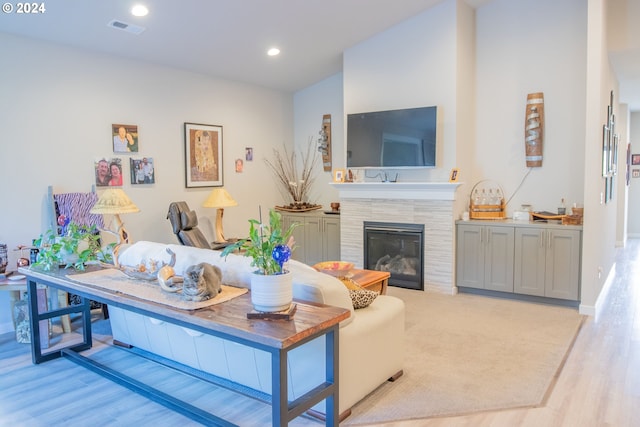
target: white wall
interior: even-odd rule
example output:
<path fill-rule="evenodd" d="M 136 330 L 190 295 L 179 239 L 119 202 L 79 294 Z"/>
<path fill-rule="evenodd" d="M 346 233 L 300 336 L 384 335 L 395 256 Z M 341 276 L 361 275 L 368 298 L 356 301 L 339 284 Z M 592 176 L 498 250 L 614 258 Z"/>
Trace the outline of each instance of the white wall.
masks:
<path fill-rule="evenodd" d="M 568 204 L 583 203 L 583 186 L 585 126 L 584 107 L 586 98 L 586 76 L 584 70 L 586 59 L 586 7 L 581 0 L 556 1 L 552 0 L 495 0 L 477 10 L 477 141 L 474 163 L 474 180 L 491 179 L 501 183 L 508 197 L 514 196 L 507 208 L 510 214 L 524 203 L 531 204 L 534 210 L 555 211 L 563 197 Z M 545 123 L 542 167 L 533 168 L 517 193 L 518 186 L 528 170 L 525 160 L 524 127 L 527 93 L 544 92 Z"/>
<path fill-rule="evenodd" d="M 200 207 L 212 188 L 185 189 L 185 174 L 183 122 L 223 125 L 224 186 L 237 201 L 240 206 L 225 209 L 224 225 L 226 237 L 246 236 L 249 218 L 257 217 L 258 205 L 268 208 L 283 202 L 263 159 L 272 155 L 272 148 L 293 143 L 293 106 L 291 94 L 212 78 L 175 69 L 67 48 L 7 35 L 0 35 L 2 62 L 0 69 L 0 127 L 2 131 L 0 146 L 0 193 L 4 201 L 0 214 L 0 240 L 13 249 L 19 244 L 30 244 L 47 226 L 45 203 L 47 186 L 52 184 L 57 192 L 88 192 L 94 182 L 93 162 L 98 157 L 114 157 L 112 150 L 111 123 L 138 124 L 140 150 L 137 157 L 152 156 L 156 167 L 156 184 L 144 186 L 125 183 L 123 188 L 140 209 L 141 213 L 122 215 L 123 219 L 133 239 L 176 243 L 166 216 L 169 202 L 184 200 L 199 213 L 202 230 L 212 239 L 216 211 Z M 245 147 L 254 147 L 254 161 L 246 163 L 242 174 L 234 173 L 234 158 L 244 158 Z M 2 291 L 0 298 L 0 332 L 8 325 L 7 295 Z M 128 155 L 120 155 L 124 160 L 124 176 L 129 177 Z M 16 253 L 11 252 L 11 263 L 15 265 Z"/>
<path fill-rule="evenodd" d="M 630 182 L 628 191 L 629 195 L 628 212 L 628 237 L 640 238 L 640 178 L 634 178 L 631 175 Z M 629 140 L 631 144 L 631 150 L 632 154 L 640 154 L 640 112 L 630 112 L 630 136 Z M 640 171 L 640 165 L 631 165 L 631 173 L 634 169 Z"/>
<path fill-rule="evenodd" d="M 294 98 L 294 119 L 295 123 L 294 136 L 297 153 L 302 154 L 306 152 L 308 142 L 310 137 L 317 151 L 319 132 L 322 127 L 322 118 L 324 114 L 331 114 L 332 150 L 332 168 L 343 168 L 345 163 L 344 156 L 344 139 L 343 76 L 341 72 L 309 87 L 295 93 Z M 322 170 L 321 153 L 317 152 L 320 164 L 316 167 L 315 182 L 310 193 L 310 201 L 322 205 L 325 209 L 329 209 L 330 203 L 339 201 L 338 191 L 327 184 L 332 181 L 332 172 Z"/>
<path fill-rule="evenodd" d="M 398 170 L 400 181 L 447 181 L 450 169 L 455 166 L 456 140 L 456 82 L 457 77 L 456 60 L 457 56 L 456 41 L 456 0 L 448 0 L 345 51 L 343 59 L 344 87 L 344 114 L 372 111 L 429 106 L 438 106 L 437 145 L 437 165 L 436 169 Z M 374 175 L 379 171 L 369 171 L 368 175 Z"/>

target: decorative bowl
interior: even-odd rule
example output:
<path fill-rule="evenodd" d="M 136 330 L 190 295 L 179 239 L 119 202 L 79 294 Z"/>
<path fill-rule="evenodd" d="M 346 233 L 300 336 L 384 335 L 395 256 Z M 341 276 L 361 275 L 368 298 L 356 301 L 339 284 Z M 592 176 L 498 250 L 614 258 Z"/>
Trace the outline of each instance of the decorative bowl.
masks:
<path fill-rule="evenodd" d="M 354 268 L 354 264 L 350 262 L 340 261 L 324 261 L 326 262 L 321 262 L 314 265 L 313 268 L 323 273 L 325 273 L 335 277 L 344 277 Z"/>

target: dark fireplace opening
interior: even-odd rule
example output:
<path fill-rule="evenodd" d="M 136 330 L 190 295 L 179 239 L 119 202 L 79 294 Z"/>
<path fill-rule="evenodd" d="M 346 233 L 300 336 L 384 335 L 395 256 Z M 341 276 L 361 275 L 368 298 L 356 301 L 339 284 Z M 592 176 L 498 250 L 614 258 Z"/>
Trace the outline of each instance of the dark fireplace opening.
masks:
<path fill-rule="evenodd" d="M 388 285 L 419 290 L 424 290 L 423 275 L 423 249 L 424 225 L 420 224 L 370 222 L 366 221 L 364 225 L 364 259 L 365 269 L 391 272 Z"/>

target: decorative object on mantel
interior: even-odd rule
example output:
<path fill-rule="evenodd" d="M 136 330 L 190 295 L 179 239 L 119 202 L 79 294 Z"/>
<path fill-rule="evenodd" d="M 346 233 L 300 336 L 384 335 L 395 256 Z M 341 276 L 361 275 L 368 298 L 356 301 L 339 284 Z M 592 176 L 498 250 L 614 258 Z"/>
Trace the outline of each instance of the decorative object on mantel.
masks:
<path fill-rule="evenodd" d="M 326 172 L 330 172 L 332 167 L 331 137 L 331 114 L 324 114 L 322 122 L 322 127 L 319 133 L 320 137 L 318 140 L 318 150 L 322 155 L 323 170 Z"/>
<path fill-rule="evenodd" d="M 449 182 L 457 182 L 459 177 L 459 169 L 457 168 L 452 168 L 450 175 Z"/>
<path fill-rule="evenodd" d="M 537 93 L 532 93 L 527 95 L 526 111 L 525 116 L 525 149 L 526 163 L 527 167 L 541 167 L 543 158 L 544 117 L 544 99 L 542 91 Z"/>
<path fill-rule="evenodd" d="M 504 192 L 501 186 L 493 180 L 482 180 L 475 184 L 470 193 L 470 204 L 469 213 L 471 219 L 485 219 L 489 220 L 504 219 L 506 216 L 506 205 L 503 197 Z"/>
<path fill-rule="evenodd" d="M 292 212 L 301 212 L 319 209 L 323 206 L 308 202 L 309 192 L 311 187 L 315 179 L 314 174 L 317 157 L 317 151 L 313 150 L 313 142 L 310 138 L 306 152 L 302 160 L 302 169 L 299 173 L 299 167 L 295 150 L 290 153 L 285 146 L 282 153 L 274 148 L 274 161 L 264 160 L 271 169 L 276 177 L 283 194 L 292 199 L 291 203 L 285 206 L 275 206 L 277 210 Z"/>
<path fill-rule="evenodd" d="M 255 310 L 261 312 L 279 312 L 289 309 L 293 300 L 292 275 L 284 266 L 290 257 L 293 243 L 292 232 L 298 223 L 293 223 L 287 230 L 283 230 L 281 214 L 275 210 L 269 210 L 269 224 L 263 224 L 261 208 L 259 208 L 259 220 L 250 219 L 249 238 L 240 240 L 224 249 L 220 256 L 225 257 L 237 250 L 243 250 L 243 255 L 252 258 L 251 265 L 258 269 L 252 273 L 251 282 L 251 299 Z"/>

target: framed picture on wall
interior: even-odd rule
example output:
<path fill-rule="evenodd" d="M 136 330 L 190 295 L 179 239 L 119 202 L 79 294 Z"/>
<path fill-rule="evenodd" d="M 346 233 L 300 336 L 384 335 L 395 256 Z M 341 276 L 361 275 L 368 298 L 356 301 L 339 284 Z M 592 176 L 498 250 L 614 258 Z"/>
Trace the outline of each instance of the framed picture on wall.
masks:
<path fill-rule="evenodd" d="M 185 123 L 185 159 L 186 187 L 210 187 L 223 185 L 223 139 L 222 126 L 190 123 Z"/>
<path fill-rule="evenodd" d="M 114 153 L 119 153 L 138 152 L 138 125 L 112 124 L 112 133 L 113 149 Z"/>
<path fill-rule="evenodd" d="M 631 164 L 634 165 L 640 165 L 640 154 L 633 154 L 631 157 Z"/>
<path fill-rule="evenodd" d="M 112 158 L 110 159 L 103 158 L 97 159 L 94 163 L 95 175 L 95 180 L 96 186 L 100 187 L 115 186 L 119 187 L 123 185 L 123 174 L 122 159 L 118 158 Z"/>
<path fill-rule="evenodd" d="M 132 185 L 147 184 L 155 184 L 155 165 L 152 157 L 144 157 L 142 158 L 130 158 L 130 181 Z"/>

